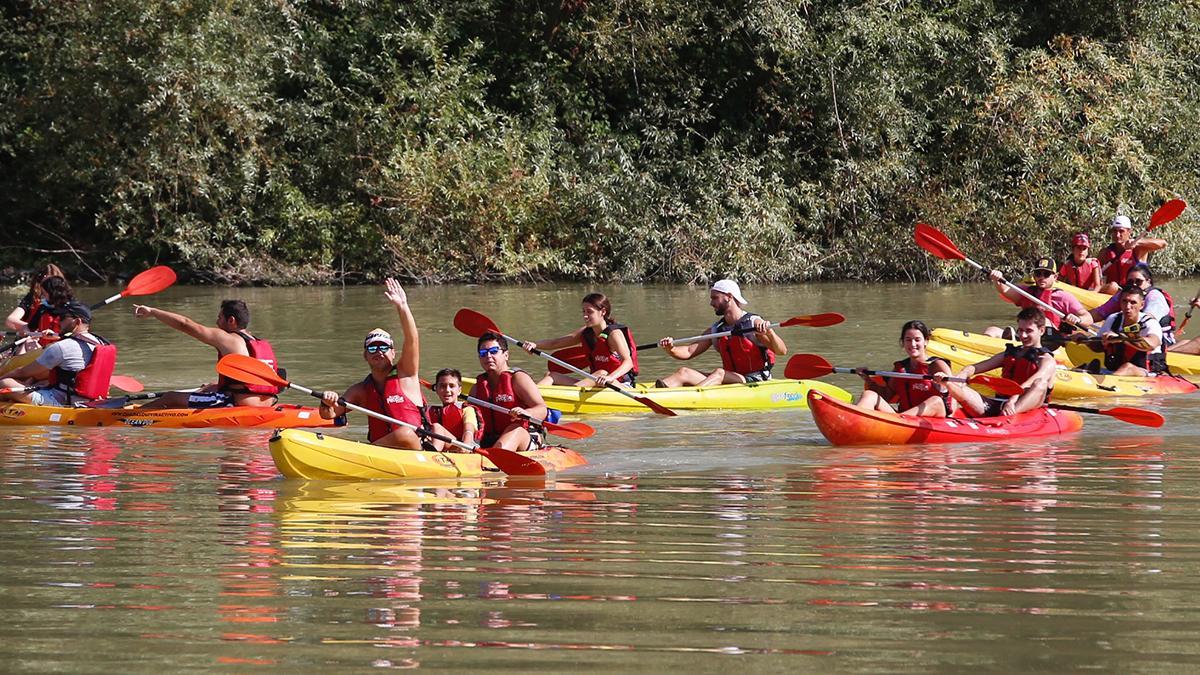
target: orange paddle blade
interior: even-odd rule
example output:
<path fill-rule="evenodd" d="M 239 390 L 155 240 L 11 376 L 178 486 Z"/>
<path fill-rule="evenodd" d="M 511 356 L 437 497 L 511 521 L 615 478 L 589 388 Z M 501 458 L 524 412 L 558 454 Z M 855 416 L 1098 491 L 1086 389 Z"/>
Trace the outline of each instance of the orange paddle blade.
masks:
<path fill-rule="evenodd" d="M 1158 208 L 1152 215 L 1149 222 L 1148 231 L 1151 231 L 1176 219 L 1187 207 L 1187 203 L 1181 199 L 1173 199 L 1168 201 Z"/>
<path fill-rule="evenodd" d="M 466 335 L 477 338 L 487 332 L 501 333 L 500 329 L 485 315 L 467 308 L 462 308 L 456 314 L 453 320 L 453 324 L 456 329 Z"/>
<path fill-rule="evenodd" d="M 969 384 L 979 384 L 987 387 L 999 394 L 1005 396 L 1016 396 L 1021 394 L 1024 390 L 1020 384 L 1010 379 L 995 376 L 981 375 L 972 376 L 969 380 Z"/>
<path fill-rule="evenodd" d="M 268 365 L 262 361 L 245 355 L 229 354 L 219 360 L 216 368 L 218 373 L 227 377 L 249 384 L 282 387 L 286 388 L 291 384 L 280 376 Z"/>
<path fill-rule="evenodd" d="M 964 260 L 966 256 L 961 252 L 947 236 L 935 228 L 924 223 L 918 223 L 914 233 L 914 239 L 919 246 L 936 257 L 946 260 Z"/>
<path fill-rule="evenodd" d="M 127 392 L 134 393 L 140 392 L 144 390 L 144 385 L 135 378 L 129 376 L 117 375 L 113 375 L 110 380 L 110 386 L 120 389 Z"/>
<path fill-rule="evenodd" d="M 1100 414 L 1106 415 L 1129 423 L 1155 428 L 1163 426 L 1165 419 L 1161 414 L 1153 411 L 1129 407 L 1113 407 L 1096 411 Z"/>
<path fill-rule="evenodd" d="M 545 426 L 547 430 L 555 434 L 564 438 L 577 439 L 589 438 L 595 434 L 595 429 L 585 423 L 579 422 L 551 423 L 547 422 Z"/>
<path fill-rule="evenodd" d="M 474 451 L 488 459 L 505 473 L 513 475 L 532 476 L 543 476 L 547 473 L 545 467 L 534 459 L 498 447 L 476 448 Z"/>
<path fill-rule="evenodd" d="M 834 372 L 834 367 L 824 358 L 815 354 L 797 354 L 788 360 L 785 370 L 785 377 L 789 379 L 808 379 L 821 377 Z"/>
<path fill-rule="evenodd" d="M 845 317 L 838 313 L 833 312 L 811 315 L 806 315 L 793 317 L 780 323 L 781 327 L 801 326 L 816 327 L 825 327 L 839 324 L 845 321 Z"/>
<path fill-rule="evenodd" d="M 177 277 L 175 272 L 168 266 L 160 265 L 144 271 L 133 278 L 121 293 L 122 296 L 139 296 L 153 294 L 161 291 L 175 283 Z"/>

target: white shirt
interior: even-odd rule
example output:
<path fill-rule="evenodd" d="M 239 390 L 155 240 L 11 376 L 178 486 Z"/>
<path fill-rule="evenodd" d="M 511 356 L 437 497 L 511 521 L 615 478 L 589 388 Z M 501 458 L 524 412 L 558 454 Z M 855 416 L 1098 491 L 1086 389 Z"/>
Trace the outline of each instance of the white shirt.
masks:
<path fill-rule="evenodd" d="M 1142 337 L 1151 336 L 1158 336 L 1160 345 L 1147 353 L 1151 355 L 1161 353 L 1162 349 L 1162 329 L 1156 317 L 1144 311 L 1139 312 L 1138 323 L 1141 327 L 1138 334 Z M 1116 331 L 1114 328 L 1118 321 L 1122 320 L 1122 313 L 1118 312 L 1107 317 L 1100 329 L 1101 334 L 1109 332 L 1115 332 L 1125 335 L 1129 334 L 1122 331 Z"/>

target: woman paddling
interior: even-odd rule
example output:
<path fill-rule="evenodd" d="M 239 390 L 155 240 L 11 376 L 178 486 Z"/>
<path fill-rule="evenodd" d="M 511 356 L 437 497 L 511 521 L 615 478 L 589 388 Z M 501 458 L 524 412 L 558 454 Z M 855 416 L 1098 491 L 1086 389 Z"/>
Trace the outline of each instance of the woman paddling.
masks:
<path fill-rule="evenodd" d="M 860 369 L 860 375 L 864 380 L 864 392 L 855 405 L 865 409 L 928 417 L 946 417 L 954 411 L 955 405 L 945 388 L 930 380 L 919 380 L 883 377 L 881 383 L 866 375 L 865 369 Z M 893 371 L 929 375 L 936 373 L 952 374 L 951 365 L 943 359 L 926 355 L 926 347 L 931 330 L 920 320 L 912 320 L 903 325 L 900 338 L 901 345 L 907 354 L 907 358 L 893 363 Z"/>
<path fill-rule="evenodd" d="M 48 264 L 35 276 L 30 290 L 6 319 L 6 325 L 17 332 L 20 337 L 40 336 L 39 341 L 29 340 L 24 343 L 26 350 L 48 345 L 58 339 L 59 327 L 59 316 L 52 311 L 74 300 L 73 290 L 56 265 Z"/>
<path fill-rule="evenodd" d="M 605 386 L 610 383 L 629 386 L 634 384 L 638 369 L 636 348 L 629 328 L 622 324 L 614 322 L 611 317 L 612 308 L 609 299 L 601 293 L 592 293 L 582 299 L 584 326 L 564 336 L 520 344 L 527 352 L 535 349 L 550 350 L 579 345 L 583 346 L 593 377 L 576 381 L 568 373 L 548 372 L 537 384 L 577 385 L 581 387 Z"/>

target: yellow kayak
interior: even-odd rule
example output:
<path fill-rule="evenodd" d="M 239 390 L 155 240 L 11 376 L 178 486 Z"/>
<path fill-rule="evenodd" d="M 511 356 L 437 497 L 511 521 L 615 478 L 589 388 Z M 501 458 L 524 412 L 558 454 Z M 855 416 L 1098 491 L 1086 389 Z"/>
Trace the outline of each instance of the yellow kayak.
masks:
<path fill-rule="evenodd" d="M 986 354 L 993 354 L 1002 351 L 1006 344 L 1018 344 L 1016 341 L 990 337 L 981 334 L 943 328 L 932 331 L 931 339 L 947 344 L 959 346 L 971 351 Z M 1094 352 L 1084 344 L 1068 343 L 1054 351 L 1054 356 L 1060 364 L 1070 367 L 1082 367 L 1099 356 L 1099 352 Z M 1180 375 L 1200 375 L 1200 355 L 1186 354 L 1167 352 L 1167 362 L 1171 372 Z"/>
<path fill-rule="evenodd" d="M 629 391 L 676 411 L 685 410 L 716 410 L 725 409 L 762 410 L 782 408 L 807 408 L 807 395 L 809 390 L 818 390 L 833 398 L 845 401 L 853 400 L 850 393 L 834 385 L 815 380 L 773 379 L 765 382 L 698 387 L 660 388 L 640 384 Z M 628 397 L 608 389 L 586 389 L 574 386 L 544 385 L 538 387 L 548 406 L 564 412 L 577 414 L 646 412 L 650 409 Z M 464 377 L 463 388 L 469 391 L 475 380 Z"/>
<path fill-rule="evenodd" d="M 269 429 L 291 427 L 334 427 L 334 420 L 321 418 L 317 408 L 282 404 L 271 407 L 238 406 L 204 409 L 173 408 L 143 409 L 137 407 L 105 408 L 44 406 L 19 403 L 0 403 L 0 426 L 67 426 L 82 427 L 115 426 L 166 428 L 189 428 L 234 427 Z"/>
<path fill-rule="evenodd" d="M 1051 399 L 1058 401 L 1087 398 L 1134 397 L 1180 393 L 1192 393 L 1198 389 L 1196 385 L 1182 378 L 1171 376 L 1134 377 L 1107 375 L 1096 375 L 1059 366 Z M 931 340 L 926 347 L 929 355 L 946 359 L 956 369 L 985 360 L 992 355 L 971 351 L 957 345 L 951 345 Z M 999 375 L 999 368 L 985 374 Z"/>
<path fill-rule="evenodd" d="M 1077 298 L 1086 309 L 1091 310 L 1101 306 L 1111 298 L 1111 295 L 1083 289 L 1079 287 L 1060 281 L 1056 281 L 1053 286 L 1070 294 Z"/>
<path fill-rule="evenodd" d="M 472 478 L 487 475 L 501 475 L 492 463 L 477 453 L 437 452 L 393 449 L 330 436 L 323 433 L 294 429 L 284 429 L 270 439 L 270 452 L 278 470 L 286 477 L 295 478 L 342 480 L 353 479 L 415 479 Z M 560 446 L 550 446 L 524 454 L 544 464 L 548 469 L 561 470 L 586 464 L 586 460 L 576 452 Z"/>
<path fill-rule="evenodd" d="M 6 360 L 0 361 L 0 376 L 5 376 L 19 368 L 33 362 L 41 355 L 43 350 L 37 349 L 27 353 L 11 357 Z"/>

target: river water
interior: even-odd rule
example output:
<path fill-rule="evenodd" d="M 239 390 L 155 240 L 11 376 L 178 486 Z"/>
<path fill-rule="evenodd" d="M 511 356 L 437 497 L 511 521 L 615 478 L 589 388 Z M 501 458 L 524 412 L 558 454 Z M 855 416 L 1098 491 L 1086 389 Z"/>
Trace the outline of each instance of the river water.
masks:
<path fill-rule="evenodd" d="M 0 603 L 0 655 L 6 671 L 290 670 L 401 668 L 622 671 L 660 669 L 784 671 L 1076 670 L 1183 671 L 1200 665 L 1196 569 L 1200 568 L 1200 429 L 1195 398 L 1122 401 L 1162 411 L 1169 421 L 1161 430 L 1129 426 L 1107 417 L 1088 418 L 1084 435 L 1038 442 L 841 450 L 825 443 L 806 411 L 589 417 L 597 436 L 572 444 L 592 462 L 539 487 L 496 482 L 424 484 L 284 480 L 277 475 L 266 448 L 268 433 L 236 430 L 0 428 Z M 975 331 L 1012 316 L 988 286 L 825 285 L 744 288 L 753 309 L 775 319 L 834 310 L 848 316 L 845 325 L 783 332 L 792 352 L 818 352 L 838 365 L 886 367 L 899 356 L 898 329 L 909 318 Z M 150 298 L 154 305 L 212 323 L 220 299 L 241 296 L 252 305 L 254 332 L 271 339 L 292 380 L 311 388 L 342 388 L 362 377 L 361 338 L 373 326 L 395 329 L 395 315 L 378 288 L 222 289 L 179 287 Z M 578 326 L 583 285 L 438 288 L 409 289 L 422 331 L 424 373 L 447 365 L 475 373 L 474 341 L 453 331 L 451 317 L 463 305 L 483 311 L 518 338 L 551 337 Z M 192 386 L 212 379 L 213 352 L 152 320 L 135 320 L 130 299 L 97 312 L 95 330 L 122 346 L 118 372 L 137 377 L 151 390 Z M 698 333 L 713 320 L 703 287 L 626 286 L 606 289 L 640 341 Z M 643 357 L 643 372 L 657 377 L 672 366 L 654 352 Z M 541 364 L 516 351 L 513 361 L 541 373 Z M 365 431 L 360 418 L 338 434 L 359 438 Z M 1182 283 L 1167 286 L 1178 298 L 1192 294 Z M 85 299 L 105 297 L 104 289 L 84 289 Z M 857 392 L 855 378 L 830 379 Z"/>

